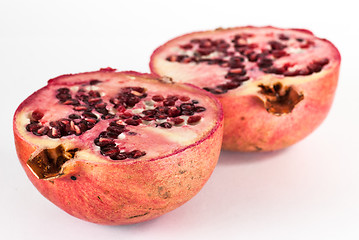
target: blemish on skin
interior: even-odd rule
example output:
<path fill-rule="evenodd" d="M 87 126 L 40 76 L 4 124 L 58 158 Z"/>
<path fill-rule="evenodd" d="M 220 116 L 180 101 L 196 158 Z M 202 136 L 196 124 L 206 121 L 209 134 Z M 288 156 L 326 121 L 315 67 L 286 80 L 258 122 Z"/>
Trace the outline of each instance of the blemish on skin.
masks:
<path fill-rule="evenodd" d="M 179 170 L 180 175 L 181 174 L 183 174 L 188 171 L 186 170 Z"/>
<path fill-rule="evenodd" d="M 255 146 L 257 152 L 258 151 L 262 151 L 263 149 L 257 146 Z"/>
<path fill-rule="evenodd" d="M 245 120 L 245 116 L 244 118 L 243 116 L 239 119 L 244 120 Z"/>
<path fill-rule="evenodd" d="M 161 198 L 166 199 L 170 197 L 170 193 L 169 191 L 165 191 L 163 187 L 161 186 L 162 187 L 158 187 L 158 193 Z"/>
<path fill-rule="evenodd" d="M 71 180 L 77 180 L 77 177 L 75 176 L 71 176 Z"/>
<path fill-rule="evenodd" d="M 144 216 L 150 213 L 151 212 L 146 212 L 146 213 L 138 215 L 132 216 L 127 219 L 130 219 Z"/>

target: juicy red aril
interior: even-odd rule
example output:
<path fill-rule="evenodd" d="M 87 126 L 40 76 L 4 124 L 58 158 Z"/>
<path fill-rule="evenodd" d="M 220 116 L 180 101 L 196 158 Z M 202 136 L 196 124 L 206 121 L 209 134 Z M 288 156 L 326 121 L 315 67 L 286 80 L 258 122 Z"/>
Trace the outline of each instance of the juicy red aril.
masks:
<path fill-rule="evenodd" d="M 156 113 L 156 111 L 154 110 L 145 110 L 141 112 L 145 115 L 155 115 Z"/>
<path fill-rule="evenodd" d="M 98 80 L 92 80 L 88 83 L 91 85 L 95 85 L 100 83 L 102 81 Z"/>
<path fill-rule="evenodd" d="M 61 93 L 61 92 L 57 94 L 56 97 L 58 99 L 62 102 L 66 102 L 64 101 L 71 99 L 71 95 L 68 93 Z"/>
<path fill-rule="evenodd" d="M 136 120 L 131 119 L 127 119 L 126 121 L 125 119 L 125 123 L 129 125 L 136 126 L 140 125 L 138 124 L 140 123 Z"/>
<path fill-rule="evenodd" d="M 114 141 L 112 140 L 114 139 L 99 137 L 94 140 L 95 145 L 102 147 L 102 146 L 111 145 L 115 145 Z"/>
<path fill-rule="evenodd" d="M 155 120 L 155 117 L 153 116 L 146 116 L 141 119 L 145 121 L 150 121 Z"/>
<path fill-rule="evenodd" d="M 265 59 L 261 59 L 258 63 L 258 66 L 261 68 L 267 68 L 273 65 L 273 60 L 267 58 L 263 58 Z"/>
<path fill-rule="evenodd" d="M 272 54 L 275 58 L 279 58 L 289 55 L 288 53 L 287 55 L 287 52 L 283 50 L 274 50 L 273 49 Z"/>
<path fill-rule="evenodd" d="M 184 122 L 184 119 L 177 117 L 178 118 L 174 118 L 173 117 L 172 122 L 176 125 L 180 124 Z"/>
<path fill-rule="evenodd" d="M 119 134 L 123 132 L 124 130 L 124 126 L 122 125 L 118 126 L 109 126 L 107 129 L 107 131 L 117 133 Z"/>
<path fill-rule="evenodd" d="M 33 131 L 33 135 L 34 134 L 38 136 L 42 136 L 47 134 L 49 130 L 50 129 L 46 126 L 43 126 L 41 127 L 35 131 Z"/>
<path fill-rule="evenodd" d="M 180 96 L 179 100 L 180 98 L 180 101 L 185 102 L 190 100 L 191 99 L 187 96 Z"/>
<path fill-rule="evenodd" d="M 287 47 L 286 45 L 281 43 L 277 41 L 270 41 L 268 42 L 272 49 L 273 50 L 281 50 Z"/>
<path fill-rule="evenodd" d="M 116 116 L 113 114 L 105 114 L 101 116 L 101 119 L 108 120 L 108 119 L 112 119 Z"/>
<path fill-rule="evenodd" d="M 53 128 L 49 130 L 47 134 L 50 138 L 60 138 L 62 136 L 60 130 L 57 129 L 57 128 Z"/>
<path fill-rule="evenodd" d="M 180 105 L 181 110 L 190 111 L 192 111 L 194 109 L 194 105 L 190 103 L 184 103 Z"/>
<path fill-rule="evenodd" d="M 95 98 L 100 98 L 101 96 L 99 92 L 98 91 L 90 90 L 88 93 L 89 96 Z"/>
<path fill-rule="evenodd" d="M 224 84 L 220 85 L 217 86 L 217 87 L 222 89 L 227 90 L 233 89 L 238 87 L 242 84 L 239 82 L 231 81 L 233 82 L 228 82 Z"/>
<path fill-rule="evenodd" d="M 127 119 L 132 118 L 133 115 L 132 114 L 128 112 L 125 112 L 119 116 L 123 119 Z"/>
<path fill-rule="evenodd" d="M 123 160 L 127 159 L 127 154 L 125 153 L 117 153 L 119 154 L 109 157 L 113 160 Z"/>
<path fill-rule="evenodd" d="M 166 100 L 170 101 L 174 101 L 174 102 L 178 100 L 179 98 L 176 96 L 174 95 L 170 95 L 166 97 Z"/>
<path fill-rule="evenodd" d="M 192 48 L 193 46 L 193 45 L 188 43 L 188 44 L 181 45 L 180 47 L 183 49 L 187 50 Z"/>
<path fill-rule="evenodd" d="M 322 66 L 323 66 L 329 63 L 329 59 L 327 58 L 322 58 L 324 59 L 317 60 L 316 63 L 317 63 Z"/>
<path fill-rule="evenodd" d="M 172 128 L 172 124 L 171 124 L 167 122 L 164 122 L 158 125 L 161 126 L 163 128 Z"/>
<path fill-rule="evenodd" d="M 286 41 L 290 39 L 287 35 L 283 34 L 279 34 L 279 39 L 285 41 Z"/>
<path fill-rule="evenodd" d="M 31 123 L 27 125 L 26 128 L 27 131 L 32 132 L 37 130 L 42 126 L 37 123 Z"/>
<path fill-rule="evenodd" d="M 91 112 L 83 112 L 82 115 L 83 116 L 87 118 L 91 118 L 96 119 L 98 118 L 96 115 Z"/>
<path fill-rule="evenodd" d="M 45 115 L 43 113 L 37 110 L 36 110 L 32 112 L 32 119 L 36 121 L 38 121 Z"/>
<path fill-rule="evenodd" d="M 198 112 L 202 112 L 206 110 L 206 108 L 205 107 L 197 106 L 194 108 L 194 111 L 198 113 Z"/>
<path fill-rule="evenodd" d="M 57 92 L 60 93 L 69 93 L 70 91 L 70 89 L 66 88 L 61 88 L 57 89 Z"/>
<path fill-rule="evenodd" d="M 136 96 L 130 96 L 126 101 L 127 106 L 132 107 L 134 107 L 139 101 L 140 103 L 140 98 Z"/>
<path fill-rule="evenodd" d="M 107 156 L 116 156 L 119 152 L 119 150 L 117 146 L 109 145 L 107 145 L 103 147 L 102 146 L 100 151 L 102 155 Z"/>
<path fill-rule="evenodd" d="M 138 150 L 135 150 L 131 151 L 131 152 L 127 154 L 129 158 L 133 158 L 135 159 L 143 156 L 146 155 L 146 152 Z"/>
<path fill-rule="evenodd" d="M 174 106 L 175 105 L 175 101 L 169 100 L 165 100 L 164 102 L 163 100 L 163 105 L 166 106 Z"/>
<path fill-rule="evenodd" d="M 156 102 L 160 102 L 164 100 L 164 97 L 161 95 L 154 95 L 152 98 L 152 100 Z"/>
<path fill-rule="evenodd" d="M 172 117 L 176 117 L 181 115 L 181 111 L 180 109 L 176 107 L 173 107 L 169 109 L 168 112 L 168 116 Z"/>
<path fill-rule="evenodd" d="M 202 116 L 195 115 L 197 116 L 190 116 L 187 121 L 188 124 L 192 124 L 200 121 L 201 117 Z"/>
<path fill-rule="evenodd" d="M 92 111 L 90 110 L 92 109 L 87 106 L 82 105 L 80 106 L 75 106 L 73 109 L 76 111 Z"/>
<path fill-rule="evenodd" d="M 80 115 L 74 114 L 70 114 L 69 117 L 71 119 L 79 119 L 82 117 Z"/>

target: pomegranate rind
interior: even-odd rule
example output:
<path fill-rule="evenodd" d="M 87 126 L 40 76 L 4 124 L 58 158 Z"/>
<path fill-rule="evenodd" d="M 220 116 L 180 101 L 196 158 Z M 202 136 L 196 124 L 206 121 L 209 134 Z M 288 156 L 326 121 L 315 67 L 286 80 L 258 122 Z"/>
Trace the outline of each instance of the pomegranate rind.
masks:
<path fill-rule="evenodd" d="M 27 105 L 30 97 L 21 104 L 15 112 L 13 129 L 16 149 L 20 162 L 30 180 L 40 193 L 56 205 L 71 215 L 90 222 L 108 225 L 117 225 L 137 223 L 155 218 L 180 206 L 189 200 L 200 191 L 212 173 L 218 161 L 223 133 L 223 113 L 220 103 L 208 93 L 189 85 L 185 86 L 195 88 L 201 96 L 213 99 L 217 110 L 217 117 L 215 126 L 209 131 L 207 135 L 194 143 L 170 154 L 144 160 L 136 159 L 124 161 L 105 161 L 100 157 L 88 159 L 80 158 L 74 158 L 67 164 L 65 173 L 59 178 L 48 180 L 38 179 L 27 165 L 27 161 L 43 147 L 33 143 L 23 136 L 16 125 L 17 115 L 23 107 Z M 74 77 L 90 74 L 105 74 L 109 77 L 118 74 L 130 75 L 134 77 L 153 79 L 152 75 L 133 72 L 119 72 L 101 71 L 70 75 L 64 75 L 49 81 L 50 84 L 63 83 L 67 81 L 69 76 Z M 75 175 L 77 180 L 72 179 Z"/>
<path fill-rule="evenodd" d="M 197 82 L 203 80 L 199 86 L 203 88 L 203 82 L 222 81 L 216 80 L 219 76 L 210 71 L 210 67 L 203 65 L 206 69 L 204 76 L 198 75 L 189 76 L 184 65 L 177 69 L 171 69 L 167 64 L 165 68 L 160 61 L 168 49 L 194 38 L 221 37 L 221 34 L 238 33 L 248 30 L 264 29 L 295 32 L 315 39 L 327 45 L 330 57 L 330 63 L 319 72 L 305 76 L 286 77 L 282 75 L 266 74 L 259 78 L 248 81 L 249 83 L 223 94 L 214 95 L 222 102 L 225 119 L 222 149 L 236 151 L 248 152 L 259 151 L 272 151 L 282 149 L 292 145 L 303 139 L 315 130 L 324 120 L 328 114 L 332 104 L 338 82 L 341 57 L 336 47 L 328 40 L 315 37 L 311 31 L 304 29 L 283 29 L 270 26 L 262 27 L 247 26 L 224 29 L 220 28 L 212 31 L 203 31 L 186 34 L 172 39 L 156 49 L 151 56 L 150 67 L 152 73 L 161 76 L 172 77 L 175 82 L 188 82 L 196 85 Z M 264 102 L 265 98 L 261 95 L 258 86 L 262 84 L 271 86 L 279 82 L 284 86 L 294 88 L 296 92 L 304 97 L 289 114 L 273 114 L 267 111 Z"/>

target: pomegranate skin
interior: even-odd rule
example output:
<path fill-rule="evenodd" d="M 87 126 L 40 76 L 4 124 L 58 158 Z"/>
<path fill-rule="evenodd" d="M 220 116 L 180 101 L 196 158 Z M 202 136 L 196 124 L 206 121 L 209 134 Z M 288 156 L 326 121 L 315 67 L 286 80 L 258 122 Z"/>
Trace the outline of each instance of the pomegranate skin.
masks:
<path fill-rule="evenodd" d="M 223 131 L 223 115 L 220 103 L 216 102 L 219 112 L 216 125 L 208 134 L 198 141 L 192 144 L 167 155 L 145 160 L 134 159 L 130 161 L 96 161 L 83 158 L 75 158 L 67 165 L 64 174 L 57 178 L 46 180 L 37 178 L 26 163 L 42 147 L 23 137 L 16 124 L 18 113 L 36 92 L 21 104 L 15 113 L 13 127 L 16 150 L 21 164 L 30 180 L 43 196 L 71 215 L 90 222 L 107 225 L 118 225 L 138 223 L 158 217 L 180 206 L 197 194 L 209 178 L 215 167 L 220 153 Z M 109 72 L 108 74 L 130 74 L 137 77 L 153 78 L 153 75 L 131 72 L 113 73 L 109 70 L 102 70 L 98 72 L 83 73 L 78 75 Z M 65 78 L 73 75 L 64 75 L 57 78 Z M 212 97 L 203 91 L 199 90 L 207 96 Z"/>
<path fill-rule="evenodd" d="M 256 96 L 246 96 L 236 97 L 236 101 L 233 100 L 233 96 L 229 95 L 216 97 L 221 101 L 224 111 L 224 123 L 225 127 L 222 148 L 227 150 L 247 152 L 260 151 L 272 151 L 282 149 L 290 146 L 303 139 L 315 130 L 325 119 L 331 107 L 334 97 L 338 79 L 339 71 L 339 65 L 332 71 L 300 85 L 296 85 L 297 89 L 306 96 L 293 110 L 291 113 L 279 116 L 269 114 L 263 106 L 263 102 L 259 100 Z"/>
<path fill-rule="evenodd" d="M 191 83 L 200 87 L 206 86 L 203 82 L 207 81 L 210 83 L 223 81 L 223 75 L 216 72 L 218 69 L 211 71 L 211 66 L 202 65 L 199 71 L 194 64 L 187 68 L 188 65 L 175 63 L 173 67 L 168 64 L 163 65 L 162 59 L 170 54 L 174 46 L 183 46 L 192 39 L 211 38 L 211 39 L 224 38 L 229 35 L 247 31 L 267 30 L 281 31 L 285 34 L 290 33 L 299 34 L 310 39 L 322 42 L 328 46 L 330 64 L 314 74 L 303 76 L 288 76 L 273 74 L 265 74 L 250 80 L 251 87 L 245 84 L 235 89 L 215 96 L 221 102 L 224 112 L 224 131 L 222 149 L 227 150 L 246 152 L 263 151 L 272 151 L 282 149 L 292 145 L 303 139 L 315 130 L 324 120 L 328 114 L 333 101 L 338 82 L 341 57 L 339 52 L 333 44 L 327 40 L 316 38 L 310 30 L 300 29 L 283 29 L 270 26 L 262 27 L 246 26 L 226 29 L 221 28 L 211 31 L 195 32 L 180 36 L 169 41 L 156 49 L 151 56 L 150 66 L 151 72 L 160 76 L 172 77 L 174 81 Z M 294 89 L 302 98 L 289 113 L 281 114 L 271 114 L 265 106 L 265 96 L 260 93 L 260 84 L 272 86 L 278 82 L 286 87 Z M 258 90 L 253 90 L 255 85 Z"/>

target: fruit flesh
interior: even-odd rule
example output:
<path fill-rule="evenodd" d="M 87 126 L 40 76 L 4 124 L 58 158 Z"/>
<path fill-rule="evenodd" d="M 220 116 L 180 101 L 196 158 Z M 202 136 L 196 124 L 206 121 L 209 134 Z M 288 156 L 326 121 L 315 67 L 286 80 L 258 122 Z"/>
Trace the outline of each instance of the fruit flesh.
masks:
<path fill-rule="evenodd" d="M 287 147 L 299 141 L 309 134 L 325 119 L 333 100 L 338 79 L 340 63 L 340 55 L 336 48 L 327 40 L 317 38 L 309 31 L 293 29 L 282 29 L 271 27 L 241 27 L 188 34 L 172 40 L 155 50 L 151 58 L 151 71 L 159 75 L 172 77 L 174 81 L 191 83 L 208 90 L 216 95 L 223 105 L 225 117 L 225 123 L 223 149 L 243 151 L 270 151 Z M 212 42 L 223 40 L 230 46 L 224 51 L 220 51 L 217 45 L 211 54 L 198 56 L 198 45 L 194 44 L 190 50 L 181 48 L 195 39 L 211 39 Z M 247 38 L 244 49 L 251 49 L 250 45 L 255 46 L 252 50 L 259 56 L 255 61 L 250 60 L 249 55 L 241 52 L 243 47 L 235 47 L 234 39 L 236 35 L 246 35 L 251 35 Z M 227 76 L 230 71 L 237 70 L 228 65 L 233 57 L 243 57 L 241 70 L 245 70 L 245 75 L 237 74 L 238 80 L 234 80 Z M 274 56 L 275 49 L 271 47 L 270 41 L 275 41 L 287 46 L 282 49 L 286 53 L 282 56 Z M 192 61 L 172 61 L 171 56 L 188 55 Z M 281 91 L 273 91 L 272 97 L 262 89 L 273 89 L 276 85 L 281 85 Z M 268 66 L 262 63 L 262 59 L 270 59 Z M 218 58 L 225 61 L 219 64 L 213 61 Z M 290 99 L 283 96 L 290 90 L 291 94 Z M 280 36 L 288 36 L 287 40 L 282 40 Z M 236 55 L 228 55 L 232 51 Z"/>
<path fill-rule="evenodd" d="M 147 154 L 140 159 L 144 160 L 151 159 L 180 150 L 183 147 L 194 143 L 208 134 L 209 129 L 212 129 L 216 123 L 210 120 L 215 118 L 216 113 L 212 107 L 202 112 L 194 114 L 202 117 L 197 126 L 185 123 L 180 125 L 174 125 L 169 129 L 157 126 L 166 121 L 171 122 L 171 117 L 149 121 L 143 121 L 137 126 L 127 125 L 124 118 L 118 117 L 105 120 L 101 119 L 101 114 L 94 110 L 91 112 L 98 116 L 99 121 L 93 128 L 85 132 L 77 137 L 78 141 L 76 143 L 80 149 L 92 149 L 95 151 L 100 148 L 93 144 L 92 138 L 108 127 L 111 122 L 118 120 L 121 124 L 126 126 L 127 132 L 122 133 L 119 137 L 115 139 L 116 144 L 124 149 L 129 150 L 139 149 L 146 150 Z M 44 89 L 31 100 L 33 104 L 25 106 L 17 116 L 17 127 L 21 133 L 26 139 L 29 133 L 25 131 L 25 125 L 31 122 L 29 116 L 35 110 L 39 109 L 45 113 L 40 122 L 44 125 L 48 126 L 51 121 L 56 121 L 72 114 L 76 114 L 80 115 L 84 112 L 73 110 L 74 106 L 61 104 L 57 99 L 54 99 L 57 89 L 67 87 L 74 96 L 80 88 L 89 91 L 97 91 L 101 92 L 103 102 L 107 103 L 107 109 L 120 116 L 123 112 L 119 113 L 110 103 L 110 99 L 117 95 L 123 88 L 134 86 L 138 86 L 137 80 L 133 80 L 131 76 L 123 76 L 125 77 L 113 78 L 109 81 L 104 81 L 94 86 L 88 85 L 81 86 L 77 85 L 58 84 L 52 85 Z M 179 106 L 184 103 L 191 103 L 191 101 L 196 99 L 196 91 L 185 91 L 191 89 L 184 86 L 176 91 L 163 84 L 157 84 L 161 89 L 156 88 L 156 83 L 150 82 L 143 82 L 140 86 L 146 89 L 147 96 L 134 106 L 127 108 L 124 112 L 144 117 L 143 110 L 152 110 L 159 106 L 163 106 L 163 102 L 155 102 L 150 99 L 155 95 L 175 95 L 181 96 L 184 90 L 188 101 L 177 100 L 175 105 Z M 72 141 L 73 135 L 61 137 L 60 139 L 54 139 L 44 136 L 34 139 L 32 134 L 30 133 L 30 139 L 40 145 L 46 145 L 52 147 L 59 145 L 63 141 Z M 214 104 L 211 99 L 205 98 L 198 105 L 204 104 L 210 106 Z M 180 115 L 182 119 L 187 120 L 190 116 Z M 97 78 L 102 80 L 101 75 Z M 137 134 L 132 135 L 128 132 Z M 166 92 L 172 92 L 168 94 Z"/>
<path fill-rule="evenodd" d="M 16 147 L 20 161 L 30 179 L 43 195 L 70 214 L 85 220 L 102 224 L 127 224 L 151 219 L 171 210 L 186 202 L 198 192 L 207 180 L 212 172 L 218 159 L 222 134 L 222 117 L 221 108 L 218 102 L 205 93 L 199 94 L 196 88 L 186 85 L 175 85 L 155 80 L 150 76 L 132 72 L 119 73 L 99 71 L 95 72 L 61 77 L 50 81 L 48 86 L 40 90 L 28 98 L 18 109 L 14 117 L 14 130 Z M 46 135 L 38 136 L 26 130 L 26 126 L 29 122 L 33 111 L 38 110 L 44 113 L 40 121 L 45 125 L 49 122 L 74 113 L 73 106 L 59 104 L 54 96 L 56 90 L 65 86 L 70 89 L 76 85 L 83 87 L 84 83 L 95 78 L 103 83 L 95 85 L 100 92 L 104 93 L 102 97 L 106 101 L 124 87 L 138 85 L 146 89 L 148 96 L 143 101 L 155 94 L 186 94 L 186 101 L 198 100 L 198 104 L 205 106 L 206 110 L 195 114 L 202 118 L 194 125 L 185 123 L 180 126 L 174 126 L 170 129 L 155 126 L 154 121 L 148 124 L 141 123 L 137 126 L 127 125 L 128 131 L 124 139 L 115 139 L 117 145 L 129 151 L 139 149 L 147 153 L 143 156 L 121 160 L 114 160 L 100 153 L 100 147 L 94 144 L 94 139 L 116 118 L 106 120 L 102 119 L 92 128 L 77 136 L 73 134 L 56 138 L 51 138 Z M 66 153 L 76 148 L 74 155 L 62 165 L 57 175 L 41 179 L 31 167 L 30 160 L 48 151 L 59 148 L 60 145 Z M 135 111 L 145 106 L 140 104 L 126 110 Z M 134 131 L 138 134 L 127 134 Z"/>
<path fill-rule="evenodd" d="M 336 61 L 339 57 L 337 50 L 331 47 L 331 43 L 315 37 L 311 34 L 296 30 L 286 30 L 269 27 L 260 28 L 250 27 L 234 29 L 221 29 L 214 31 L 201 32 L 185 35 L 175 39 L 158 48 L 154 53 L 151 63 L 151 69 L 156 73 L 162 75 L 170 75 L 175 81 L 195 83 L 198 87 L 214 87 L 221 82 L 226 83 L 225 76 L 229 69 L 228 65 L 208 64 L 201 62 L 200 63 L 193 61 L 187 63 L 167 61 L 169 56 L 185 55 L 192 57 L 196 55 L 196 49 L 198 50 L 198 45 L 192 44 L 194 48 L 188 49 L 182 49 L 181 46 L 185 45 L 196 39 L 201 40 L 210 38 L 213 42 L 217 40 L 223 40 L 230 46 L 223 52 L 219 51 L 218 48 L 208 55 L 201 56 L 199 61 L 206 59 L 215 59 L 219 58 L 228 61 L 232 56 L 245 58 L 242 64 L 246 66 L 247 76 L 251 79 L 248 81 L 244 81 L 242 85 L 251 85 L 251 82 L 260 81 L 268 75 L 258 66 L 260 61 L 249 61 L 247 56 L 239 52 L 242 47 L 237 47 L 237 51 L 233 42 L 235 35 L 251 35 L 246 38 L 244 46 L 257 45 L 253 48 L 248 47 L 249 51 L 258 54 L 262 54 L 265 50 L 270 51 L 274 51 L 268 42 L 275 41 L 287 46 L 283 49 L 288 55 L 275 58 L 271 52 L 258 58 L 274 60 L 273 67 L 281 67 L 286 64 L 290 64 L 289 70 L 301 69 L 309 64 L 314 60 L 319 60 L 326 57 L 331 59 L 334 58 L 333 62 L 324 67 L 326 69 L 336 65 Z M 303 47 L 305 43 L 297 41 L 297 39 L 304 39 L 314 43 L 307 47 Z M 290 38 L 287 40 L 280 40 L 279 38 L 283 33 Z M 274 75 L 279 78 L 285 78 L 281 73 Z M 235 55 L 228 55 L 229 51 Z"/>

